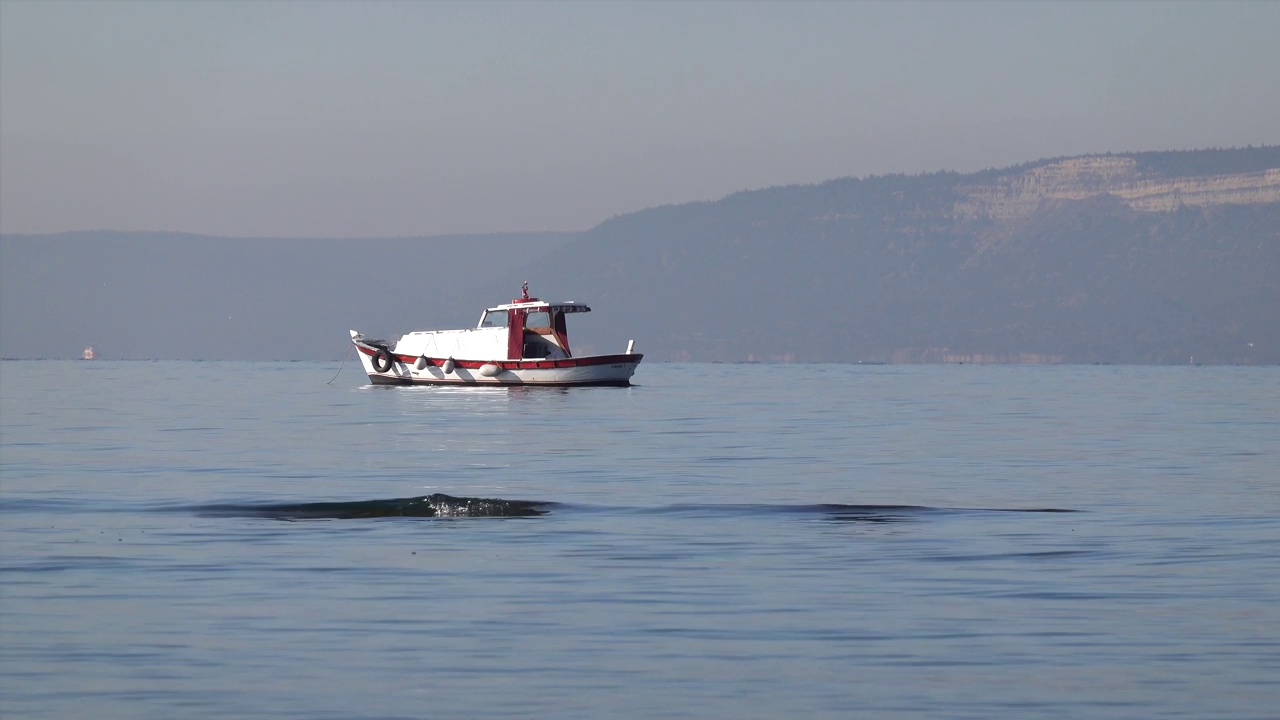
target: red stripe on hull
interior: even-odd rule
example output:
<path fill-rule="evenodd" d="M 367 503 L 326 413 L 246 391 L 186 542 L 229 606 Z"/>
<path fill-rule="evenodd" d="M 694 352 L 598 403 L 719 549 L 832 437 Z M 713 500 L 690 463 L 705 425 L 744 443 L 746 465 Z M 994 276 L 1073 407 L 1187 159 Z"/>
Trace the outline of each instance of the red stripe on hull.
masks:
<path fill-rule="evenodd" d="M 455 367 L 452 373 L 446 375 L 441 369 L 447 358 L 424 358 L 426 364 L 420 369 L 415 366 L 420 357 L 391 353 L 392 367 L 381 373 L 366 366 L 366 373 L 374 385 L 447 385 L 473 387 L 533 386 L 629 386 L 631 376 L 643 358 L 642 354 L 626 354 L 549 360 L 545 359 L 480 361 L 472 360 L 454 360 Z M 356 342 L 357 350 L 370 358 L 384 349 Z M 498 367 L 500 377 L 481 375 L 479 369 L 487 365 Z"/>
<path fill-rule="evenodd" d="M 631 385 L 629 378 L 617 380 L 603 380 L 568 382 L 541 382 L 535 381 L 517 382 L 505 382 L 493 381 L 477 382 L 457 380 L 444 380 L 432 378 L 417 378 L 395 377 L 383 375 L 369 375 L 371 383 L 375 385 L 396 385 L 400 386 L 427 385 L 474 387 L 526 387 L 530 386 L 545 387 L 627 387 Z"/>
<path fill-rule="evenodd" d="M 505 370 L 567 368 L 631 362 L 637 362 L 644 356 L 636 354 L 617 354 L 619 355 L 592 356 L 551 360 L 487 360 L 483 361 L 467 360 L 455 360 L 455 366 L 468 369 L 478 369 L 484 365 L 491 364 Z M 392 361 L 407 364 L 413 364 L 418 360 L 418 356 L 399 355 L 391 352 Z M 441 367 L 447 358 L 438 358 L 426 357 L 427 366 Z M 381 349 L 358 345 L 358 350 L 365 355 L 373 356 Z"/>

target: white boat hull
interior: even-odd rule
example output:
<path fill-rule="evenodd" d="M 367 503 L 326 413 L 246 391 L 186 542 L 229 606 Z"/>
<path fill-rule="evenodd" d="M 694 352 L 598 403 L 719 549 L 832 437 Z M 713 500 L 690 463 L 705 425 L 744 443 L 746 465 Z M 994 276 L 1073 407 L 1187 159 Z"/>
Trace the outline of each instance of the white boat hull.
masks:
<path fill-rule="evenodd" d="M 627 354 L 550 359 L 494 360 L 473 360 L 402 355 L 387 350 L 387 356 L 377 357 L 384 348 L 369 345 L 353 339 L 362 365 L 372 384 L 415 385 L 466 385 L 627 386 L 643 356 L 639 354 Z M 383 371 L 375 364 L 375 357 L 383 367 L 389 363 L 390 367 Z"/>

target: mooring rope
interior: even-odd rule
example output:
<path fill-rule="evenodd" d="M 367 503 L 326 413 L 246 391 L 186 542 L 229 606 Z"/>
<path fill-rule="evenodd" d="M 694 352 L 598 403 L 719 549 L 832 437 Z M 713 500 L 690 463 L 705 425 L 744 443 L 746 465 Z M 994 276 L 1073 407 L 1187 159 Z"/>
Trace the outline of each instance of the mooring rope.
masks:
<path fill-rule="evenodd" d="M 331 380 L 325 384 L 332 384 L 333 381 L 337 379 L 345 365 L 345 360 L 349 357 L 351 349 L 354 347 L 354 343 L 348 345 L 347 352 L 344 357 L 338 371 Z"/>

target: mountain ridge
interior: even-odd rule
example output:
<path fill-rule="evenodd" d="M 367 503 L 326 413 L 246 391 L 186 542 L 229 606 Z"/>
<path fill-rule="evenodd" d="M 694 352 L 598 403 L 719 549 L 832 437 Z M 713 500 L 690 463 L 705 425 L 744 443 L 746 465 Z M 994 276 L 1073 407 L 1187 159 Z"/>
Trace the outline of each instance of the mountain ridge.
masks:
<path fill-rule="evenodd" d="M 597 310 L 573 329 L 576 352 L 617 352 L 631 339 L 654 361 L 1280 363 L 1280 174 L 1280 145 L 1254 148 L 1072 156 L 965 174 L 953 172 L 839 178 L 819 183 L 739 191 L 718 200 L 659 206 L 613 217 L 584 232 L 355 239 L 217 238 L 181 233 L 86 232 L 0 238 L 0 357 L 77 357 L 85 342 L 99 343 L 102 357 L 246 358 L 338 358 L 348 329 L 391 334 L 429 327 L 470 325 L 484 306 L 507 301 L 527 279 L 536 295 L 585 300 Z"/>
<path fill-rule="evenodd" d="M 565 247 L 570 262 L 537 267 L 550 284 L 623 305 L 652 307 L 654 316 L 685 319 L 690 330 L 673 327 L 673 321 L 640 323 L 656 356 L 674 360 L 1107 362 L 1169 363 L 1186 361 L 1268 363 L 1280 361 L 1280 341 L 1266 316 L 1280 316 L 1280 205 L 1276 198 L 1280 146 L 1247 149 L 1099 155 L 1052 159 L 966 175 L 952 172 L 834 179 L 823 183 L 743 191 L 715 201 L 663 206 L 609 219 Z M 1017 180 L 1039 174 L 1076 183 L 1023 182 L 1015 212 L 974 212 L 975 188 L 1018 187 Z M 1232 297 L 1244 321 L 1216 303 L 1201 304 L 1183 318 L 1193 327 L 1168 329 L 1159 309 L 1183 305 L 1182 292 L 1193 289 L 1201 298 Z M 1151 194 L 1199 187 L 1215 190 L 1159 207 L 1145 201 Z M 753 317 L 751 322 L 726 321 L 719 308 Z M 819 310 L 842 319 L 820 324 L 806 318 Z M 1214 171 L 1197 176 L 1197 165 Z M 1237 328 L 1229 338 L 1220 328 Z"/>

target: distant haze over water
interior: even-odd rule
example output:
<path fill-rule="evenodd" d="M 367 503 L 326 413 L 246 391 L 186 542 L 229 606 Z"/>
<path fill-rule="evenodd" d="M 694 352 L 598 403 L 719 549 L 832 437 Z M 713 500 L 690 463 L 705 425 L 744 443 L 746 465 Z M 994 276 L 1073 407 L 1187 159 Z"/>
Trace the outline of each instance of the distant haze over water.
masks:
<path fill-rule="evenodd" d="M 1280 95 L 1274 91 L 1280 6 L 1273 2 L 942 3 L 836 2 L 693 3 L 465 2 L 6 2 L 0 15 L 0 233 L 46 233 L 99 229 L 177 231 L 232 237 L 363 237 L 585 230 L 611 217 L 665 204 L 715 200 L 737 191 L 887 173 L 972 172 L 1047 157 L 1126 151 L 1241 147 L 1280 142 Z"/>

